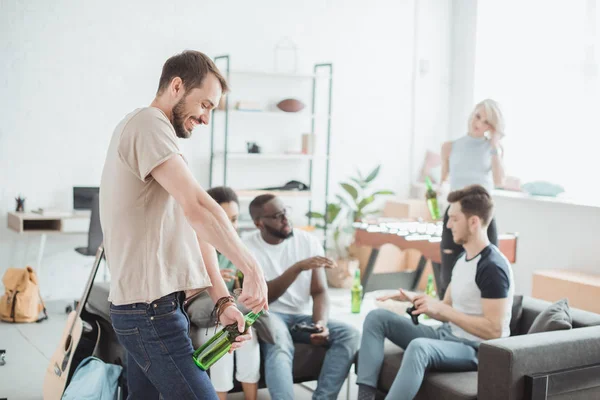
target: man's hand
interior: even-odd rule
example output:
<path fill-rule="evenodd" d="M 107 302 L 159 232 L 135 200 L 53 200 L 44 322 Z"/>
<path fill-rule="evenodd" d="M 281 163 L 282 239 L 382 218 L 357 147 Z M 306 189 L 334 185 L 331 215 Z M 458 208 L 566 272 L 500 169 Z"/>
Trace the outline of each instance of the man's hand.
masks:
<path fill-rule="evenodd" d="M 415 292 L 407 291 L 402 289 L 398 289 L 400 290 L 396 293 L 379 297 L 375 300 L 380 301 L 385 301 L 389 299 L 405 302 L 413 302 L 413 301 L 417 295 Z"/>
<path fill-rule="evenodd" d="M 444 310 L 448 305 L 428 295 L 423 294 L 419 294 L 414 297 L 413 303 L 416 309 L 412 314 L 415 315 L 425 314 L 432 318 L 436 319 L 440 319 Z"/>
<path fill-rule="evenodd" d="M 303 271 L 313 270 L 319 268 L 336 268 L 337 264 L 331 259 L 327 257 L 315 256 L 316 257 L 311 257 L 301 261 L 295 264 L 296 268 L 298 268 Z"/>
<path fill-rule="evenodd" d="M 260 267 L 256 267 L 252 274 L 245 274 L 243 286 L 242 293 L 238 299 L 239 302 L 243 304 L 246 308 L 251 309 L 253 313 L 257 313 L 263 310 L 268 310 L 268 299 L 267 295 L 268 291 L 266 281 Z"/>
<path fill-rule="evenodd" d="M 238 327 L 238 331 L 244 332 L 245 328 L 245 322 L 244 317 L 237 307 L 233 306 L 228 306 L 220 317 L 220 324 L 224 326 L 229 325 L 233 323 L 237 323 Z M 248 330 L 245 334 L 238 336 L 235 343 L 233 343 L 229 351 L 230 354 L 235 350 L 241 347 L 244 343 L 252 338 L 251 330 Z"/>
<path fill-rule="evenodd" d="M 310 335 L 311 343 L 312 345 L 317 346 L 322 346 L 327 344 L 328 343 L 329 331 L 328 329 L 322 321 L 319 321 L 315 323 L 315 327 L 321 328 L 321 332 L 312 334 Z"/>
<path fill-rule="evenodd" d="M 234 274 L 233 276 L 234 270 L 232 269 L 220 269 L 220 272 L 221 276 L 226 283 L 232 281 L 234 278 Z"/>

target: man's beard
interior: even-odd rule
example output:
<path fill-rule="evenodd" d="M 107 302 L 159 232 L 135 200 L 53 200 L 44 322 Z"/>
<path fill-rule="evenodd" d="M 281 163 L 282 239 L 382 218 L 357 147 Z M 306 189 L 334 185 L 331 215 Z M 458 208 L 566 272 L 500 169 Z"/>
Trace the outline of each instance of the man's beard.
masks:
<path fill-rule="evenodd" d="M 185 121 L 183 116 L 185 107 L 185 96 L 173 107 L 172 113 L 173 119 L 172 123 L 176 133 L 177 137 L 185 139 L 191 137 L 191 132 L 188 132 L 185 127 L 184 124 Z"/>
<path fill-rule="evenodd" d="M 467 243 L 469 240 L 470 235 L 468 233 L 463 236 L 456 239 L 453 239 L 455 243 L 459 245 L 463 245 Z"/>
<path fill-rule="evenodd" d="M 271 235 L 279 239 L 287 239 L 293 236 L 293 229 L 291 229 L 289 233 L 285 233 L 281 230 L 278 230 L 269 226 L 265 224 L 264 227 L 267 232 Z"/>

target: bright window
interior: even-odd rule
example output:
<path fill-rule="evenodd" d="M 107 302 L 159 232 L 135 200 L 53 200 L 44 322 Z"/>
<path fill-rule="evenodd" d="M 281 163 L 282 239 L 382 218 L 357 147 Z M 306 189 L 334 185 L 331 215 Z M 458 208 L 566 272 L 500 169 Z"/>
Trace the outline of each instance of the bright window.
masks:
<path fill-rule="evenodd" d="M 600 41 L 600 8 L 595 0 L 479 0 L 478 7 L 475 82 L 475 99 L 492 98 L 500 102 L 506 118 L 505 159 L 508 175 L 520 177 L 522 181 L 545 180 L 563 185 L 569 194 L 579 198 L 583 194 L 600 199 L 600 187 L 597 183 L 600 160 L 600 94 L 599 71 Z"/>

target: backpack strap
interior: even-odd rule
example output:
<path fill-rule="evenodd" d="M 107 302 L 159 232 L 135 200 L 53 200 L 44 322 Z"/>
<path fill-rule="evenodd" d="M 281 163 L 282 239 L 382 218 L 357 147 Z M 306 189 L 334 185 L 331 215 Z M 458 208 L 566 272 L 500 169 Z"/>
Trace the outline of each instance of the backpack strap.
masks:
<path fill-rule="evenodd" d="M 41 295 L 41 293 L 38 284 L 38 293 L 39 299 L 41 303 L 43 308 L 43 312 L 44 316 L 39 318 L 34 322 L 38 323 L 48 319 L 48 316 L 45 304 Z"/>
<path fill-rule="evenodd" d="M 11 309 L 10 318 L 12 318 L 12 322 L 15 323 L 16 321 L 16 315 L 15 311 L 16 305 L 16 299 L 19 292 L 18 290 L 16 291 L 15 291 L 12 297 L 12 304 Z"/>
<path fill-rule="evenodd" d="M 101 337 L 101 327 L 98 321 L 99 320 L 95 320 L 96 325 L 98 334 L 97 335 L 96 341 L 92 354 L 92 356 L 96 356 L 98 350 Z"/>

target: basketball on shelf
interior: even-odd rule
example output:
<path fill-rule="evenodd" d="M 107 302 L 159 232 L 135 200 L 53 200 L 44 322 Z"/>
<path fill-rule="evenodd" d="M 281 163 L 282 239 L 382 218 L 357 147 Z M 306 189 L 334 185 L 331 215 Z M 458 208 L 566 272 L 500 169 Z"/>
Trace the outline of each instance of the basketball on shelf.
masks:
<path fill-rule="evenodd" d="M 286 99 L 281 101 L 277 104 L 277 108 L 285 112 L 298 112 L 304 109 L 305 105 L 299 100 L 295 99 Z"/>

